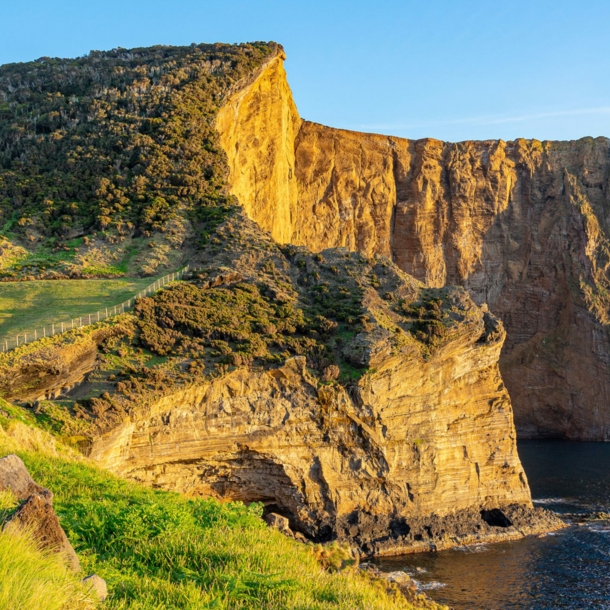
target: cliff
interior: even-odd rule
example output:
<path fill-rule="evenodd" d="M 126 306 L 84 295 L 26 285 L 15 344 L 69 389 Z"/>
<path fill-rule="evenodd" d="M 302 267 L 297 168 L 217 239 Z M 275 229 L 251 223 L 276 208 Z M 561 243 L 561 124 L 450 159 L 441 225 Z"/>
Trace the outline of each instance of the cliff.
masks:
<path fill-rule="evenodd" d="M 133 402 L 133 384 L 121 381 L 125 396 L 122 404 L 118 394 L 96 407 L 91 457 L 116 474 L 156 487 L 223 499 L 264 502 L 267 510 L 287 515 L 293 528 L 318 541 L 337 539 L 348 541 L 367 556 L 449 547 L 457 544 L 508 539 L 561 526 L 549 513 L 532 508 L 528 485 L 517 454 L 510 399 L 501 378 L 497 362 L 505 336 L 501 321 L 476 306 L 462 288 L 427 289 L 401 272 L 386 259 L 377 256 L 370 259 L 338 248 L 313 257 L 304 249 L 281 249 L 253 225 L 234 217 L 217 230 L 218 243 L 201 254 L 202 271 L 189 287 L 175 286 L 141 309 L 143 324 L 169 329 L 176 338 L 172 352 L 177 357 L 185 340 L 190 355 L 194 338 L 205 331 L 204 299 L 211 299 L 220 308 L 220 295 L 243 290 L 246 282 L 268 283 L 262 294 L 275 294 L 284 305 L 293 294 L 293 307 L 303 307 L 305 312 L 325 294 L 325 321 L 282 363 L 260 359 L 243 366 L 246 355 L 240 344 L 249 340 L 246 328 L 211 326 L 214 347 L 224 349 L 217 337 L 225 337 L 226 362 L 243 363 L 193 377 L 189 382 Z M 335 298 L 343 290 L 362 307 L 359 319 L 342 321 L 340 301 Z M 273 330 L 272 343 L 285 349 L 305 331 L 299 330 L 292 341 Z M 324 353 L 310 342 L 326 332 Z M 259 273 L 259 268 L 274 269 L 272 276 Z M 167 323 L 170 308 L 179 312 Z"/>
<path fill-rule="evenodd" d="M 286 78 L 283 62 L 285 56 L 283 52 L 269 59 L 260 71 L 260 75 L 249 85 L 238 89 L 219 110 L 216 123 L 221 145 L 227 153 L 231 191 L 237 197 L 249 216 L 255 217 L 260 226 L 271 233 L 278 242 L 287 243 L 291 241 L 290 227 L 296 214 L 297 199 L 296 182 L 294 174 L 294 142 L 301 123 Z"/>
<path fill-rule="evenodd" d="M 301 121 L 296 137 L 297 115 L 285 80 L 263 114 L 254 119 L 250 113 L 237 111 L 230 139 L 266 142 L 265 154 L 241 155 L 238 160 L 225 135 L 220 137 L 231 167 L 240 166 L 239 181 L 232 171 L 233 189 L 251 216 L 281 241 L 306 245 L 316 251 L 335 246 L 390 256 L 401 269 L 433 287 L 455 284 L 464 286 L 477 304 L 485 304 L 504 322 L 508 337 L 499 363 L 513 402 L 518 433 L 523 437 L 555 436 L 587 440 L 610 440 L 610 350 L 609 323 L 610 203 L 610 140 L 585 138 L 577 142 L 497 141 L 446 143 L 430 139 L 414 141 L 393 137 L 350 132 Z M 245 99 L 283 74 L 279 65 L 260 75 L 254 88 L 239 94 Z M 284 176 L 282 188 L 245 182 L 241 176 L 263 175 Z M 289 130 L 284 129 L 285 122 L 260 120 L 272 115 L 295 117 Z"/>

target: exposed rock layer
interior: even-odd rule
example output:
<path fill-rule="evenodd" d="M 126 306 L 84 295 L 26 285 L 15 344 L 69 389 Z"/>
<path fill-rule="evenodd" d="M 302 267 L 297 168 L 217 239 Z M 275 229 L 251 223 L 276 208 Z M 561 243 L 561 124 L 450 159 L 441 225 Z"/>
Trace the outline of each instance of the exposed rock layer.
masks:
<path fill-rule="evenodd" d="M 161 398 L 95 440 L 90 456 L 115 473 L 158 487 L 246 502 L 259 501 L 290 519 L 291 527 L 317 540 L 349 539 L 365 554 L 385 554 L 442 548 L 462 543 L 508 539 L 561 526 L 559 521 L 544 511 L 532 508 L 528 485 L 518 458 L 510 402 L 496 363 L 505 336 L 501 326 L 458 291 L 456 298 L 466 307 L 460 323 L 427 360 L 415 353 L 378 356 L 375 367 L 348 391 L 338 384 L 324 385 L 309 374 L 303 357 L 293 358 L 277 369 L 255 371 L 242 368 Z"/>
<path fill-rule="evenodd" d="M 116 332 L 116 328 L 103 328 L 92 332 L 76 333 L 72 336 L 58 336 L 55 341 L 40 345 L 36 344 L 27 348 L 24 353 L 16 350 L 4 355 L 4 360 L 1 364 L 0 387 L 0 396 L 9 400 L 33 401 L 57 398 L 82 382 L 86 376 L 96 365 L 99 345 L 104 339 Z"/>
<path fill-rule="evenodd" d="M 608 268 L 610 261 L 610 140 L 586 138 L 576 142 L 498 141 L 447 143 L 429 139 L 416 141 L 333 129 L 298 119 L 279 60 L 238 98 L 257 101 L 249 104 L 228 103 L 234 118 L 229 131 L 226 122 L 218 124 L 231 167 L 233 189 L 250 216 L 281 241 L 305 245 L 315 250 L 336 246 L 392 256 L 399 267 L 429 285 L 462 284 L 478 304 L 485 303 L 504 321 L 509 336 L 501 360 L 502 373 L 513 400 L 517 428 L 522 436 L 563 436 L 577 439 L 610 440 L 610 342 L 608 327 L 610 306 Z M 258 143 L 238 152 L 233 142 Z M 274 88 L 277 94 L 264 97 L 258 92 Z M 262 185 L 261 177 L 273 176 Z"/>

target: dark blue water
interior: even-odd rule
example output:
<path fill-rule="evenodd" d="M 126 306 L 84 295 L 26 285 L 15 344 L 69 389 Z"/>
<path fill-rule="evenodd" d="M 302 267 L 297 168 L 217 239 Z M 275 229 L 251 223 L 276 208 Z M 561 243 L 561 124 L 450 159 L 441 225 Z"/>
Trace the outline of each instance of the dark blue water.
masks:
<path fill-rule="evenodd" d="M 431 598 L 459 610 L 511 610 L 610 609 L 610 521 L 598 521 L 578 525 L 586 516 L 599 511 L 610 512 L 610 443 L 586 443 L 555 441 L 524 441 L 519 444 L 519 452 L 529 480 L 535 504 L 547 507 L 575 524 L 566 529 L 543 537 L 533 537 L 510 543 L 483 545 L 455 550 L 382 559 L 376 562 L 383 571 L 401 570 L 410 574 Z"/>

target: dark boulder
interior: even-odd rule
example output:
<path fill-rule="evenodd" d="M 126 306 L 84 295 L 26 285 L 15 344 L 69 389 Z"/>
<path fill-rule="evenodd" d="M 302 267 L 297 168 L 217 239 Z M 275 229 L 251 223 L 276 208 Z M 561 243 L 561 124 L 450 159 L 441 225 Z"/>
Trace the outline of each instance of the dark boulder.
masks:
<path fill-rule="evenodd" d="M 57 516 L 49 500 L 43 496 L 36 494 L 30 496 L 10 518 L 3 527 L 3 531 L 24 531 L 30 533 L 40 549 L 48 549 L 63 555 L 71 569 L 76 572 L 80 571 L 80 563 L 76 554 L 60 524 Z"/>

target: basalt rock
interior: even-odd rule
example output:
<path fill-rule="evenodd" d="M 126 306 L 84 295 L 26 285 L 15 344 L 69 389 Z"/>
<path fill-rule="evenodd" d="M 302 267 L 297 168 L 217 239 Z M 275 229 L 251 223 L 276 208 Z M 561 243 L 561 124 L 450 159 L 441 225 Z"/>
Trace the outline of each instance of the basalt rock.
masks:
<path fill-rule="evenodd" d="M 250 216 L 280 241 L 306 245 L 314 251 L 336 246 L 391 256 L 400 268 L 434 288 L 454 283 L 464 286 L 478 305 L 484 304 L 503 321 L 508 333 L 500 367 L 513 400 L 517 429 L 522 437 L 551 436 L 593 440 L 610 440 L 610 275 L 610 140 L 586 138 L 572 142 L 498 141 L 447 143 L 432 139 L 414 140 L 334 129 L 299 119 L 279 56 L 250 85 L 231 98 L 217 126 L 229 161 L 231 187 Z"/>
<path fill-rule="evenodd" d="M 80 562 L 76 554 L 60 524 L 57 516 L 51 504 L 47 498 L 38 494 L 34 494 L 29 497 L 10 518 L 2 529 L 8 531 L 17 529 L 31 533 L 40 548 L 47 549 L 57 552 L 64 556 L 71 569 L 76 572 L 80 571 Z"/>
<path fill-rule="evenodd" d="M 0 459 L 0 491 L 10 491 L 21 504 L 2 526 L 2 531 L 24 531 L 31 535 L 41 549 L 48 549 L 61 554 L 73 571 L 80 571 L 80 562 L 63 529 L 52 505 L 53 494 L 49 490 L 35 483 L 21 459 L 15 455 L 11 454 Z"/>

